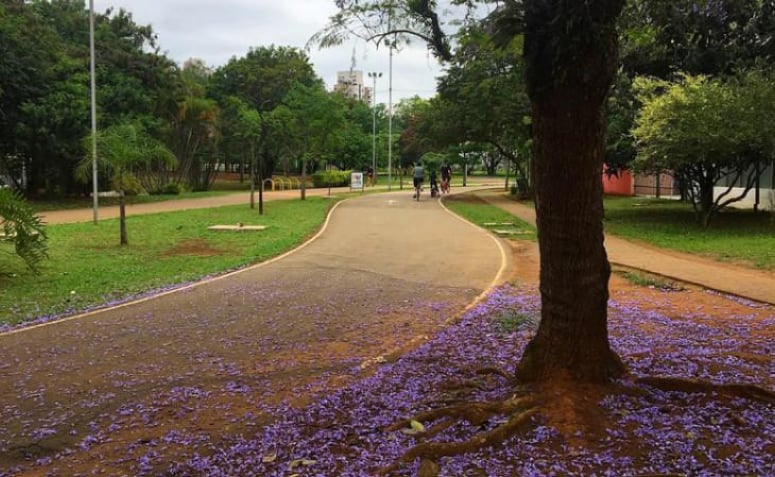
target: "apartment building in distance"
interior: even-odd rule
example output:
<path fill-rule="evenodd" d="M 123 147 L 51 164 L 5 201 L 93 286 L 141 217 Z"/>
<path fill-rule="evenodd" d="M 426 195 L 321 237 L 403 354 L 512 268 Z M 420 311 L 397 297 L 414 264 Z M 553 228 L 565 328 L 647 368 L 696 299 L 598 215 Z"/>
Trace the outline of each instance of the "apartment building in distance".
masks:
<path fill-rule="evenodd" d="M 360 100 L 368 104 L 372 103 L 373 92 L 372 88 L 364 85 L 363 72 L 356 70 L 350 70 L 346 71 L 341 71 L 337 73 L 337 81 L 333 88 L 335 92 L 339 92 L 348 98 Z"/>

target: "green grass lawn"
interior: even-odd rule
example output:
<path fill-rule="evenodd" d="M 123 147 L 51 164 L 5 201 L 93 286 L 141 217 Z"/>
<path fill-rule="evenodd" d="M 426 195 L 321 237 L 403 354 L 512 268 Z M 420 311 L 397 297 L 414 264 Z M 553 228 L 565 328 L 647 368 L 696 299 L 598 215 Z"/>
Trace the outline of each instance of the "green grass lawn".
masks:
<path fill-rule="evenodd" d="M 469 194 L 453 195 L 448 197 L 444 200 L 444 204 L 453 212 L 465 218 L 469 221 L 482 227 L 490 229 L 512 229 L 520 233 L 511 237 L 522 239 L 536 240 L 535 229 L 532 225 L 525 222 L 503 210 L 480 199 Z M 514 226 L 492 225 L 485 224 L 497 224 L 508 223 L 512 223 Z"/>
<path fill-rule="evenodd" d="M 692 207 L 688 204 L 672 200 L 654 199 L 639 197 L 612 197 L 605 197 L 605 231 L 633 240 L 645 242 L 660 247 L 703 256 L 722 261 L 732 261 L 767 270 L 775 270 L 775 222 L 770 214 L 765 212 L 756 214 L 749 210 L 729 209 L 714 217 L 708 229 L 704 230 L 696 221 Z"/>
<path fill-rule="evenodd" d="M 11 254 L 10 243 L 0 245 L 0 323 L 17 323 L 52 314 L 68 313 L 132 296 L 148 290 L 186 282 L 267 259 L 283 252 L 302 242 L 319 228 L 332 201 L 324 198 L 308 197 L 306 201 L 277 201 L 267 205 L 263 216 L 243 205 L 127 217 L 129 246 L 119 246 L 119 220 L 103 220 L 96 226 L 90 223 L 51 225 L 47 227 L 50 259 L 42 262 L 40 275 L 33 274 L 25 269 L 20 259 Z M 246 225 L 267 225 L 267 229 L 260 232 L 215 232 L 207 230 L 208 225 L 235 224 L 242 222 Z"/>

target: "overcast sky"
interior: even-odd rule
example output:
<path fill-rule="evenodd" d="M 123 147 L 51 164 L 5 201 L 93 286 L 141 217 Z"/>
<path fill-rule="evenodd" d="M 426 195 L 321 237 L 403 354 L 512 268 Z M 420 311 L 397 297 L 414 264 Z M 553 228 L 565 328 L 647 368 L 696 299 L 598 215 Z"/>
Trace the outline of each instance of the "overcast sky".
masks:
<path fill-rule="evenodd" d="M 159 39 L 159 45 L 168 56 L 180 64 L 192 57 L 201 58 L 211 67 L 221 66 L 234 56 L 243 57 L 250 47 L 276 45 L 303 48 L 310 37 L 326 25 L 329 17 L 337 10 L 333 0 L 95 0 L 95 11 L 104 12 L 108 7 L 123 8 L 132 13 L 135 22 L 142 25 L 151 24 Z M 317 73 L 330 89 L 336 81 L 336 72 L 349 70 L 353 61 L 353 48 L 355 64 L 354 69 L 363 71 L 366 86 L 372 86 L 371 80 L 366 77 L 366 72 L 373 71 L 382 72 L 384 76 L 376 81 L 377 103 L 388 103 L 388 89 L 389 55 L 386 48 L 377 49 L 360 41 L 353 40 L 339 47 L 322 50 L 315 48 L 308 53 Z M 416 95 L 427 98 L 435 94 L 436 77 L 441 74 L 441 66 L 420 42 L 393 54 L 393 102 Z"/>

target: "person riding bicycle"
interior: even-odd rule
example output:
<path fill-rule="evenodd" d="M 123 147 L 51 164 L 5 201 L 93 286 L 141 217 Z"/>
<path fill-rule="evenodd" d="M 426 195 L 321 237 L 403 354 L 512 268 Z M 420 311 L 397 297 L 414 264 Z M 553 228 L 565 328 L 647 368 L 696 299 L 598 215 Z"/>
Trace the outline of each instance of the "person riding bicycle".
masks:
<path fill-rule="evenodd" d="M 441 186 L 442 192 L 448 193 L 451 179 L 451 168 L 445 160 L 441 167 Z"/>
<path fill-rule="evenodd" d="M 413 177 L 413 184 L 416 191 L 415 194 L 417 194 L 421 191 L 425 176 L 425 171 L 423 166 L 421 162 L 417 162 L 414 168 Z"/>
<path fill-rule="evenodd" d="M 433 169 L 430 173 L 429 176 L 429 184 L 432 198 L 433 197 L 437 197 L 439 193 L 439 191 L 436 173 Z"/>

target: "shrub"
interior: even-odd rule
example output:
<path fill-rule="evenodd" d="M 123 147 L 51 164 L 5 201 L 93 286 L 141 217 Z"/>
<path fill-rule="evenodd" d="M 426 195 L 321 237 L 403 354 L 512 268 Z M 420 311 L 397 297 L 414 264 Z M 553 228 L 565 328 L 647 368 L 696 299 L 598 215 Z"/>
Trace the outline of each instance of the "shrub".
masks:
<path fill-rule="evenodd" d="M 184 191 L 183 186 L 178 183 L 168 183 L 164 185 L 164 186 L 157 190 L 152 192 L 152 195 L 179 195 Z"/>
<path fill-rule="evenodd" d="M 326 187 L 330 184 L 333 187 L 340 187 L 350 185 L 350 177 L 351 171 L 343 171 L 333 170 L 331 171 L 318 171 L 312 175 L 313 186 L 318 188 L 322 187 Z"/>

